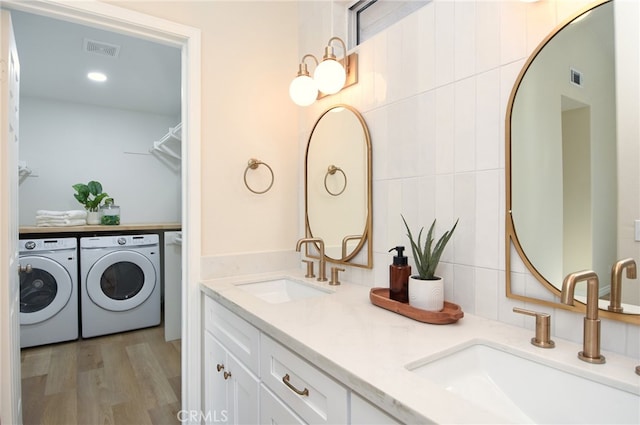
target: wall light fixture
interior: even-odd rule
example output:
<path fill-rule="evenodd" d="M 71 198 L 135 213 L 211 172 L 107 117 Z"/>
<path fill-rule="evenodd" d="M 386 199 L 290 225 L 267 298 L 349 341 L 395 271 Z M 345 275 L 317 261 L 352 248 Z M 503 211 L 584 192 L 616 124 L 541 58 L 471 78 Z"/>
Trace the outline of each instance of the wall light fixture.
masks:
<path fill-rule="evenodd" d="M 355 53 L 348 55 L 344 41 L 338 37 L 332 37 L 325 48 L 323 60 L 319 63 L 315 56 L 311 54 L 307 54 L 302 58 L 296 78 L 290 84 L 289 91 L 291 99 L 299 106 L 306 106 L 310 105 L 318 98 L 337 93 L 344 88 L 352 85 L 358 82 L 357 71 L 357 54 Z M 342 59 L 338 60 L 331 44 L 334 40 L 341 44 L 344 54 Z M 311 58 L 316 62 L 316 67 L 312 79 L 309 73 L 305 60 Z"/>
<path fill-rule="evenodd" d="M 306 54 L 302 59 L 299 68 L 297 76 L 291 83 L 289 87 L 289 93 L 292 100 L 299 106 L 307 106 L 315 102 L 318 96 L 318 89 L 316 81 L 310 76 L 305 59 L 312 58 L 315 62 L 317 68 L 318 64 L 318 60 L 312 54 Z"/>

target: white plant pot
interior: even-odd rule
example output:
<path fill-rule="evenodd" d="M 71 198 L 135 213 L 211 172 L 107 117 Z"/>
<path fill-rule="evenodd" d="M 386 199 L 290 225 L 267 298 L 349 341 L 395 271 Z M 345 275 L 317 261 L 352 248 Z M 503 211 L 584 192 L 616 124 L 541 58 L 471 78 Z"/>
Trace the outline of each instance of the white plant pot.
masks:
<path fill-rule="evenodd" d="M 96 225 L 100 224 L 100 214 L 101 213 L 97 212 L 88 211 L 87 214 L 87 218 L 86 220 L 88 225 Z"/>
<path fill-rule="evenodd" d="M 436 279 L 432 280 L 423 280 L 412 277 L 409 278 L 409 304 L 413 307 L 427 311 L 441 311 L 444 307 L 444 283 L 442 278 L 436 276 Z"/>

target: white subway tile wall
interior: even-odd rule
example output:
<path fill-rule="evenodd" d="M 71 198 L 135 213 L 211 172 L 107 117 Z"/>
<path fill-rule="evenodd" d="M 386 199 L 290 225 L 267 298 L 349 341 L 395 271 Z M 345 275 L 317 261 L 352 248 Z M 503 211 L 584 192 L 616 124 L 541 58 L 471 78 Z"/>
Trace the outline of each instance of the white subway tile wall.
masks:
<path fill-rule="evenodd" d="M 447 229 L 460 217 L 460 224 L 443 256 L 439 271 L 448 282 L 445 292 L 447 299 L 460 304 L 465 312 L 532 329 L 534 322 L 512 312 L 514 305 L 551 312 L 554 336 L 578 342 L 582 341 L 582 315 L 511 300 L 505 297 L 504 207 L 505 203 L 504 130 L 507 103 L 514 83 L 529 54 L 556 25 L 590 2 L 585 0 L 548 0 L 543 2 L 435 0 L 356 48 L 359 55 L 359 83 L 338 94 L 321 100 L 303 112 L 299 127 L 301 172 L 307 140 L 313 124 L 322 111 L 337 103 L 347 103 L 357 108 L 365 117 L 372 139 L 373 169 L 373 224 L 374 268 L 370 270 L 350 267 L 343 279 L 373 287 L 388 285 L 389 248 L 399 244 L 408 245 L 400 213 L 415 227 L 428 226 L 435 217 L 439 234 Z M 300 28 L 299 53 L 316 52 L 331 35 L 345 36 L 344 19 L 330 24 L 331 2 L 310 1 L 299 4 Z M 601 348 L 635 357 L 640 356 L 639 327 L 603 319 Z M 514 266 L 513 285 L 519 292 L 553 299 L 519 263 Z M 334 2 L 333 8 L 339 8 L 343 2 Z M 300 215 L 304 215 L 304 205 L 301 200 Z M 300 191 L 302 201 L 304 192 L 301 182 Z"/>

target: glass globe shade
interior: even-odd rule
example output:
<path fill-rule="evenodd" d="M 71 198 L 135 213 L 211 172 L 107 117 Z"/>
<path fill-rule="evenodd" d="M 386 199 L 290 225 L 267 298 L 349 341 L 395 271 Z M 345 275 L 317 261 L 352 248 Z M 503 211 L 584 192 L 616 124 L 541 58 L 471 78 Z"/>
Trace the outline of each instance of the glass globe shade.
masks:
<path fill-rule="evenodd" d="M 300 75 L 291 82 L 289 89 L 290 96 L 294 103 L 300 106 L 307 106 L 312 104 L 316 99 L 318 94 L 318 90 L 316 86 L 316 82 L 308 75 Z"/>
<path fill-rule="evenodd" d="M 345 70 L 341 64 L 335 60 L 330 59 L 326 59 L 319 64 L 314 73 L 314 79 L 316 82 L 318 89 L 325 94 L 333 94 L 339 92 L 344 86 L 346 79 L 346 74 Z"/>

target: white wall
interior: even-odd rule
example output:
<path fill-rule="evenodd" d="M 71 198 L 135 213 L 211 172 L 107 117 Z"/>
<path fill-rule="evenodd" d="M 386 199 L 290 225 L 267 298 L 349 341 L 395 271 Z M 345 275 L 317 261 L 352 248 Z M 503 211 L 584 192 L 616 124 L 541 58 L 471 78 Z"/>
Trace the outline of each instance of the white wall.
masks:
<path fill-rule="evenodd" d="M 299 128 L 299 151 L 302 158 L 309 130 L 321 112 L 337 102 L 351 104 L 361 111 L 371 131 L 373 149 L 374 207 L 374 270 L 349 268 L 344 279 L 372 286 L 388 286 L 388 266 L 393 260 L 387 249 L 399 244 L 409 245 L 400 217 L 401 212 L 413 226 L 428 225 L 437 217 L 439 235 L 459 217 L 461 219 L 452 242 L 446 249 L 438 272 L 449 282 L 445 291 L 446 298 L 461 305 L 465 312 L 532 329 L 533 321 L 513 313 L 511 308 L 526 304 L 505 298 L 504 208 L 505 202 L 504 159 L 504 121 L 508 97 L 516 78 L 528 55 L 559 22 L 589 2 L 585 1 L 546 1 L 535 3 L 508 1 L 440 1 L 436 0 L 359 47 L 359 84 L 305 109 Z M 300 54 L 308 52 L 318 54 L 330 36 L 331 6 L 329 2 L 316 1 L 300 3 Z M 638 327 L 604 319 L 602 326 L 602 349 L 640 356 Z M 582 342 L 582 315 L 535 305 L 527 307 L 552 313 L 552 332 L 559 338 Z M 515 284 L 528 294 L 539 291 L 539 285 L 520 263 L 514 276 Z M 341 23 L 335 22 L 334 35 L 341 35 Z M 340 2 L 335 2 L 333 14 L 337 15 Z"/>
<path fill-rule="evenodd" d="M 298 235 L 298 189 L 302 184 L 297 165 L 297 144 L 295 124 L 298 110 L 288 97 L 288 84 L 297 73 L 297 2 L 287 1 L 107 1 L 112 4 L 201 29 L 202 57 L 201 104 L 202 126 L 202 250 L 204 263 L 233 255 L 281 251 L 293 252 Z M 269 164 L 273 170 L 275 179 L 272 189 L 263 195 L 252 194 L 244 185 L 243 174 L 249 158 L 257 158 Z M 235 273 L 255 265 L 250 261 L 243 261 L 230 268 L 214 264 L 202 272 L 204 278 L 227 273 Z"/>
<path fill-rule="evenodd" d="M 34 224 L 36 211 L 40 209 L 57 210 L 84 209 L 74 197 L 73 184 L 96 180 L 102 183 L 104 192 L 108 193 L 121 208 L 121 223 L 144 223 L 177 222 L 181 221 L 180 202 L 180 171 L 169 167 L 149 152 L 152 142 L 159 139 L 172 127 L 179 123 L 180 118 L 78 104 L 53 101 L 26 97 L 21 99 L 20 129 L 21 133 L 20 160 L 25 161 L 34 172 L 33 176 L 24 178 L 19 188 L 19 221 L 21 226 Z"/>

